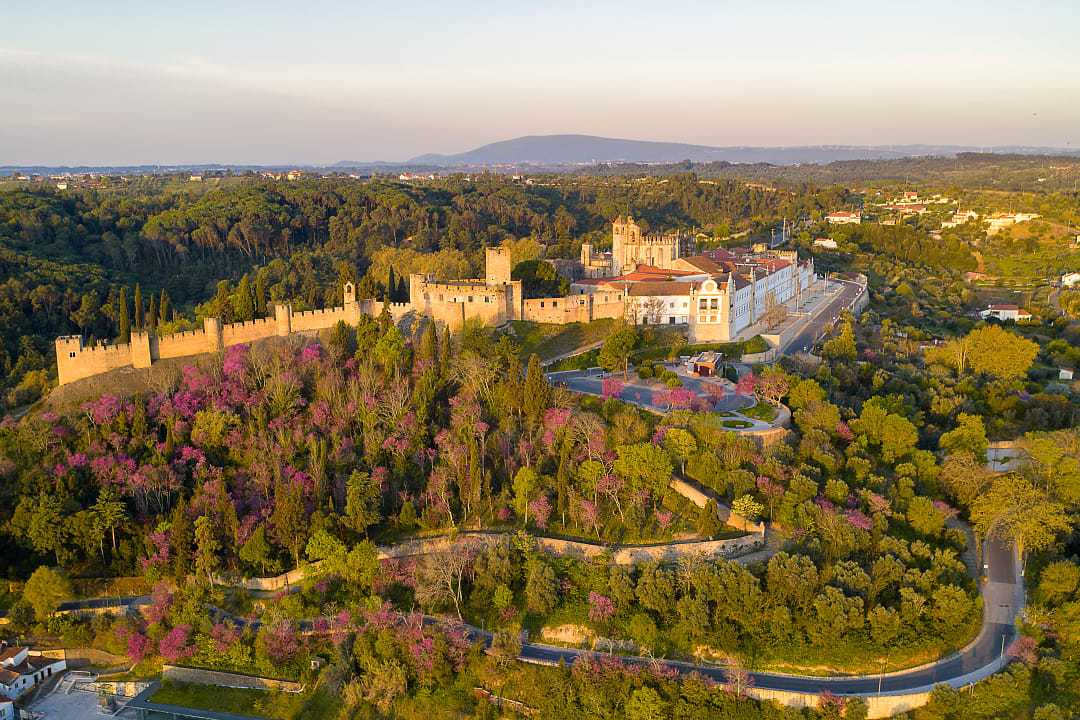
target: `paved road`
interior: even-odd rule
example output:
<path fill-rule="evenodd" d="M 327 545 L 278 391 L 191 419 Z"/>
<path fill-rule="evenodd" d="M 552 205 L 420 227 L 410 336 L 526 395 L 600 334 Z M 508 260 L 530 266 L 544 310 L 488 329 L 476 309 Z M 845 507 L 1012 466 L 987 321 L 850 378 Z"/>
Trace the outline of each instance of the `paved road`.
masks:
<path fill-rule="evenodd" d="M 870 696 L 880 692 L 906 692 L 942 683 L 957 682 L 976 671 L 985 670 L 988 675 L 997 669 L 1005 650 L 1016 636 L 1014 622 L 1023 606 L 1023 590 L 1011 544 L 991 542 L 986 545 L 987 582 L 983 583 L 984 612 L 983 627 L 976 641 L 964 650 L 924 667 L 879 675 L 820 677 L 759 672 L 751 672 L 754 688 L 816 693 L 826 690 L 836 694 Z M 530 643 L 523 643 L 520 659 L 536 662 L 557 664 L 561 660 L 568 664 L 592 651 Z M 718 666 L 674 661 L 661 661 L 682 673 L 696 672 L 720 681 L 726 681 L 725 669 Z M 219 608 L 211 607 L 210 611 L 216 620 L 226 619 L 258 629 L 259 621 L 236 617 Z M 479 628 L 465 626 L 474 639 L 490 645 L 493 634 Z M 149 603 L 149 597 L 119 599 L 123 605 L 132 607 Z M 655 659 L 639 657 L 621 657 L 627 663 L 652 664 Z M 64 604 L 69 607 L 96 607 L 94 599 Z M 302 630 L 311 630 L 313 621 L 305 620 L 299 622 Z M 438 618 L 424 617 L 425 624 L 442 623 Z M 117 599 L 105 599 L 115 605 Z"/>
<path fill-rule="evenodd" d="M 784 350 L 794 352 L 801 351 L 805 348 L 810 352 L 818 340 L 837 317 L 848 307 L 861 291 L 861 285 L 851 281 L 831 280 L 830 285 L 837 284 L 841 285 L 842 289 L 827 306 L 812 319 L 807 324 L 802 331 L 790 340 Z"/>
<path fill-rule="evenodd" d="M 943 659 L 927 667 L 881 675 L 850 677 L 817 677 L 757 672 L 750 672 L 754 688 L 816 693 L 826 690 L 838 694 L 871 696 L 880 693 L 908 691 L 957 680 L 984 668 L 995 665 L 1015 636 L 1014 620 L 1022 606 L 1022 594 L 1017 583 L 1015 560 L 1011 545 L 988 543 L 989 580 L 983 587 L 985 610 L 983 628 L 976 642 L 963 652 Z M 569 663 L 588 651 L 532 644 L 525 644 L 522 649 L 522 658 L 533 661 L 557 663 L 561 660 Z M 681 672 L 697 672 L 720 681 L 726 680 L 724 669 L 714 666 L 668 661 L 666 663 Z M 654 661 L 644 658 L 623 658 L 628 662 L 649 663 Z"/>

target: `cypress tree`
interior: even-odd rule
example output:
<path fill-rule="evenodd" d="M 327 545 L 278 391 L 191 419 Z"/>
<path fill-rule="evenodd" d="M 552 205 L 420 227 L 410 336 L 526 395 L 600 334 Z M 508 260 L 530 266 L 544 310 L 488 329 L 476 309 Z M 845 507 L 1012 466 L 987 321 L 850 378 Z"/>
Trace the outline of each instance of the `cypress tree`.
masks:
<path fill-rule="evenodd" d="M 135 328 L 140 330 L 143 328 L 144 320 L 144 313 L 142 293 L 140 285 L 137 282 L 134 292 L 134 313 L 133 324 Z"/>
<path fill-rule="evenodd" d="M 266 285 L 264 273 L 260 272 L 256 274 L 255 285 L 255 308 L 256 312 L 259 317 L 265 317 L 267 311 L 266 290 Z"/>
<path fill-rule="evenodd" d="M 523 391 L 523 409 L 531 427 L 538 426 L 541 418 L 547 407 L 548 402 L 549 386 L 543 374 L 538 356 L 534 353 L 530 357 L 526 373 L 525 384 Z"/>
<path fill-rule="evenodd" d="M 151 295 L 147 320 L 147 328 L 152 331 L 155 330 L 158 322 L 158 303 L 156 295 Z"/>
<path fill-rule="evenodd" d="M 130 343 L 130 334 L 131 328 L 126 287 L 121 287 L 119 294 L 118 333 L 118 342 L 123 343 Z"/>
<path fill-rule="evenodd" d="M 171 319 L 170 314 L 171 310 L 169 297 L 166 290 L 162 288 L 158 310 L 160 321 L 163 322 L 169 322 Z"/>
<path fill-rule="evenodd" d="M 399 276 L 398 281 L 398 302 L 409 302 L 409 289 L 408 284 L 404 276 Z"/>
<path fill-rule="evenodd" d="M 236 298 L 234 307 L 237 319 L 241 321 L 253 320 L 255 316 L 255 304 L 250 282 L 247 273 L 241 279 L 236 290 Z"/>
<path fill-rule="evenodd" d="M 449 367 L 451 356 L 451 333 L 448 326 L 442 334 L 440 338 L 440 349 L 438 365 L 440 369 Z"/>
<path fill-rule="evenodd" d="M 397 282 L 395 272 L 392 265 L 389 270 L 389 273 L 386 293 L 384 298 L 386 302 L 397 302 Z"/>

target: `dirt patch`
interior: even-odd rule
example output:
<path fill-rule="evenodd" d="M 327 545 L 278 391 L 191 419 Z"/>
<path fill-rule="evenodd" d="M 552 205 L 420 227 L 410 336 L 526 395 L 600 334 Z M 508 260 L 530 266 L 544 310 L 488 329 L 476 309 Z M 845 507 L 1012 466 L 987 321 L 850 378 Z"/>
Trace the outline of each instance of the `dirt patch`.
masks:
<path fill-rule="evenodd" d="M 546 626 L 540 630 L 541 640 L 574 645 L 591 645 L 595 638 L 595 633 L 587 627 L 574 624 L 566 624 L 550 627 Z"/>

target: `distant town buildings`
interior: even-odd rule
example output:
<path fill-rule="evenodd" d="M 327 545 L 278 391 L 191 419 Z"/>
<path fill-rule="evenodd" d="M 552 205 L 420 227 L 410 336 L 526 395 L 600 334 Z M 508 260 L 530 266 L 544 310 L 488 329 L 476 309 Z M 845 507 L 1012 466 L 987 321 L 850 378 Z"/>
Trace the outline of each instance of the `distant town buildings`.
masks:
<path fill-rule="evenodd" d="M 831 250 L 837 250 L 838 246 L 835 240 L 831 238 L 818 238 L 813 241 L 813 246 Z"/>
<path fill-rule="evenodd" d="M 1070 288 L 1080 284 L 1080 272 L 1070 272 L 1061 276 L 1061 283 L 1062 287 Z"/>
<path fill-rule="evenodd" d="M 979 214 L 972 210 L 964 211 L 958 209 L 949 220 L 943 221 L 941 225 L 942 229 L 954 228 L 971 221 L 979 218 Z"/>
<path fill-rule="evenodd" d="M 862 220 L 861 212 L 843 211 L 835 211 L 826 215 L 826 221 L 830 224 L 861 224 Z"/>
<path fill-rule="evenodd" d="M 987 234 L 992 236 L 1011 226 L 1033 220 L 1042 216 L 1036 213 L 996 213 L 991 215 L 987 219 Z"/>

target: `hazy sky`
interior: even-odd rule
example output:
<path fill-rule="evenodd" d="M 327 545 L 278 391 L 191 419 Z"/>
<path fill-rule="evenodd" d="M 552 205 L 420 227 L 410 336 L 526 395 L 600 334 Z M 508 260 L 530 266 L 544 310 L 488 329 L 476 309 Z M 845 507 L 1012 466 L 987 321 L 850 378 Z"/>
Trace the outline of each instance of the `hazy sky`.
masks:
<path fill-rule="evenodd" d="M 1080 147 L 1080 0 L 881 2 L 656 2 L 451 2 L 308 0 L 122 2 L 117 0 L 10 2 L 0 6 L 0 164 L 251 163 L 327 163 L 339 160 L 401 160 L 423 152 L 458 152 L 492 141 L 528 134 L 575 133 L 720 145 L 883 144 L 908 143 Z"/>

